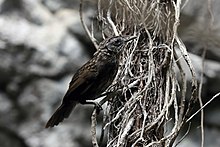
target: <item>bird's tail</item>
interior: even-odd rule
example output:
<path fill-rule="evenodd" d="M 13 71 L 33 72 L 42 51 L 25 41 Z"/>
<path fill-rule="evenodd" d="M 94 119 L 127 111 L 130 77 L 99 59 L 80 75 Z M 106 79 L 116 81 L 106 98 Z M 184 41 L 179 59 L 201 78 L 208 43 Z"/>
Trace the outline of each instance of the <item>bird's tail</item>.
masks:
<path fill-rule="evenodd" d="M 51 117 L 48 121 L 45 127 L 46 128 L 53 127 L 57 125 L 65 119 L 63 118 L 68 118 L 70 114 L 74 108 L 76 106 L 77 102 L 73 102 L 75 103 L 67 104 L 62 103 L 59 107 Z"/>

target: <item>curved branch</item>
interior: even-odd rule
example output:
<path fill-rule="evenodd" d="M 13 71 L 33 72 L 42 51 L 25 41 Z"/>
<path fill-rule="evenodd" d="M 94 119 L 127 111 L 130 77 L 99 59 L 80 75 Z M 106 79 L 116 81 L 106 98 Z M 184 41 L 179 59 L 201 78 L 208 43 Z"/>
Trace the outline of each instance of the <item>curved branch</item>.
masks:
<path fill-rule="evenodd" d="M 97 50 L 98 50 L 98 45 L 96 39 L 93 37 L 85 23 L 83 19 L 82 8 L 83 10 L 83 0 L 80 0 L 80 6 L 79 10 L 80 14 L 80 19 L 83 27 L 86 32 L 86 33 L 90 39 Z"/>

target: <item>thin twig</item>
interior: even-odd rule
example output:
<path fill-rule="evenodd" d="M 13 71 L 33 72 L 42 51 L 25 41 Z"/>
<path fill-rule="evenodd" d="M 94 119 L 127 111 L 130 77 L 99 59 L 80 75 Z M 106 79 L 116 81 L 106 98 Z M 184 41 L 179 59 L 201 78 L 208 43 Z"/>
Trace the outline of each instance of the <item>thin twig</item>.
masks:
<path fill-rule="evenodd" d="M 209 104 L 215 99 L 219 96 L 220 96 L 220 92 L 216 94 L 207 102 L 198 110 L 192 115 L 191 114 L 191 118 L 190 116 L 186 121 L 186 124 L 188 122 L 196 115 Z"/>
<path fill-rule="evenodd" d="M 96 121 L 97 113 L 96 109 L 95 107 L 91 117 L 91 127 L 92 141 L 93 147 L 99 147 L 98 142 L 96 137 L 96 133 L 97 119 Z"/>
<path fill-rule="evenodd" d="M 96 40 L 91 34 L 83 19 L 83 13 L 82 15 L 83 11 L 82 8 L 83 10 L 83 0 L 80 0 L 80 9 L 79 7 L 80 17 L 81 23 L 83 27 L 86 32 L 87 36 L 89 37 L 96 49 L 98 49 L 98 45 Z"/>
<path fill-rule="evenodd" d="M 117 30 L 116 26 L 112 20 L 111 17 L 111 8 L 113 4 L 113 1 L 115 0 L 110 0 L 109 3 L 110 3 L 109 7 L 107 11 L 107 18 L 108 22 L 112 28 L 115 35 L 115 36 L 119 36 L 119 34 Z"/>
<path fill-rule="evenodd" d="M 200 107 L 204 106 L 203 105 L 202 98 L 201 93 L 202 95 L 203 78 L 204 76 L 205 60 L 206 50 L 205 48 L 202 54 L 202 67 L 200 80 L 199 89 L 199 95 L 198 95 Z M 200 119 L 201 129 L 201 147 L 204 147 L 204 111 L 202 108 L 201 113 Z"/>
<path fill-rule="evenodd" d="M 188 128 L 186 132 L 179 140 L 175 145 L 174 147 L 178 146 L 180 142 L 181 142 L 185 139 L 189 132 L 191 127 L 191 123 L 190 121 Z"/>

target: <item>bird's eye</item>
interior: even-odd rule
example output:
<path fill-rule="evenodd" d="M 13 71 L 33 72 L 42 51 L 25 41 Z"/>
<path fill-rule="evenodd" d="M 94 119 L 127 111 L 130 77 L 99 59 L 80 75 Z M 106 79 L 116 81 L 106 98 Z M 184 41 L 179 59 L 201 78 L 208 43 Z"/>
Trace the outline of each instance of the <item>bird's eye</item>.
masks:
<path fill-rule="evenodd" d="M 116 41 L 115 39 L 114 45 L 116 46 L 120 46 L 122 43 L 122 41 L 118 39 Z"/>

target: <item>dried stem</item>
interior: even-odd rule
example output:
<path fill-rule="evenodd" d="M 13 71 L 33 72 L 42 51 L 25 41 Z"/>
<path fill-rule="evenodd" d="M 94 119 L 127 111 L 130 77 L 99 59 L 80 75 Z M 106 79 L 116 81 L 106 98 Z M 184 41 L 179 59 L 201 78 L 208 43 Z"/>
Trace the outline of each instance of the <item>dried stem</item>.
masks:
<path fill-rule="evenodd" d="M 137 36 L 137 40 L 129 43 L 121 55 L 120 66 L 118 73 L 113 84 L 108 90 L 111 94 L 106 97 L 108 103 L 106 111 L 107 122 L 102 129 L 108 131 L 108 138 L 107 147 L 122 147 L 129 146 L 133 147 L 146 146 L 155 146 L 159 147 L 166 146 L 172 146 L 184 124 L 190 120 L 186 120 L 190 115 L 195 102 L 198 100 L 198 88 L 195 71 L 185 46 L 177 34 L 177 29 L 179 25 L 180 10 L 181 0 L 167 0 L 163 1 L 145 0 L 98 0 L 98 20 L 100 24 L 103 38 L 106 36 L 125 35 Z M 191 97 L 188 103 L 186 101 L 186 91 L 189 90 L 186 83 L 185 69 L 183 68 L 182 57 L 189 68 L 192 77 L 191 81 L 192 85 Z M 97 142 L 94 132 L 93 137 L 93 144 L 96 146 Z M 96 120 L 93 118 L 92 130 L 94 131 Z M 180 80 L 177 79 L 177 71 L 174 69 L 177 68 L 180 74 Z M 168 125 L 171 130 L 165 130 Z M 179 91 L 181 96 L 176 96 Z M 181 51 L 181 55 L 175 53 Z"/>
<path fill-rule="evenodd" d="M 96 136 L 96 130 L 97 122 L 96 118 L 97 116 L 97 112 L 95 108 L 94 110 L 91 117 L 91 127 L 92 141 L 93 147 L 99 147 L 98 142 Z"/>
<path fill-rule="evenodd" d="M 90 32 L 83 19 L 83 0 L 80 0 L 80 6 L 79 10 L 80 14 L 80 19 L 83 27 L 87 34 L 88 37 L 89 35 L 89 37 L 96 49 L 98 49 L 98 45 L 96 40 L 93 35 L 92 36 L 93 32 L 92 33 L 92 35 Z"/>

